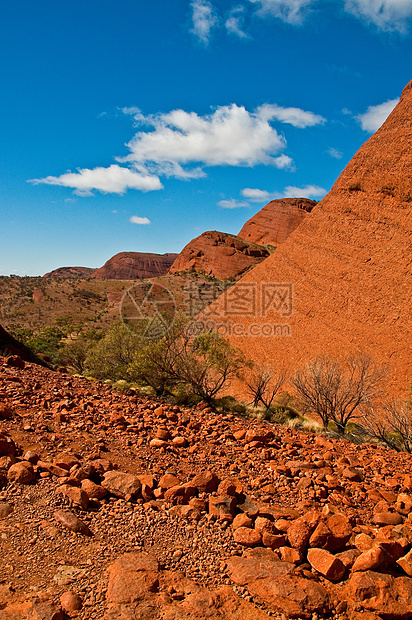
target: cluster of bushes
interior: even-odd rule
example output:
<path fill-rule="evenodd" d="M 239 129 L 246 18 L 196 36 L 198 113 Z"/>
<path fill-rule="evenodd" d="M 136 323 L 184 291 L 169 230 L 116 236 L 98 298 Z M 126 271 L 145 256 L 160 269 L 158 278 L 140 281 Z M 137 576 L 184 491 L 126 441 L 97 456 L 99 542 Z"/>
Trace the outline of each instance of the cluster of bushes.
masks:
<path fill-rule="evenodd" d="M 155 335 L 158 331 L 155 325 L 140 324 L 138 328 L 119 322 L 104 330 L 85 330 L 68 318 L 57 319 L 53 325 L 34 332 L 29 329 L 11 328 L 12 334 L 36 353 L 44 356 L 56 365 L 63 365 L 73 372 L 93 377 L 100 380 L 123 381 L 142 387 L 150 387 L 157 396 L 171 395 L 179 402 L 194 402 L 203 400 L 221 409 L 245 415 L 257 415 L 274 423 L 299 425 L 306 419 L 320 419 L 323 431 L 356 436 L 358 440 L 374 440 L 395 450 L 412 452 L 412 406 L 410 401 L 402 403 L 385 401 L 383 395 L 384 369 L 377 367 L 369 357 L 362 354 L 348 357 L 340 361 L 323 356 L 316 359 L 291 375 L 284 370 L 261 369 L 247 360 L 243 354 L 214 332 L 191 334 L 187 328 L 187 318 L 177 317 L 166 332 Z M 222 388 L 226 391 L 234 379 L 245 381 L 251 400 L 247 406 L 229 397 L 219 398 Z M 282 391 L 286 384 L 291 388 L 293 396 Z"/>
<path fill-rule="evenodd" d="M 9 325 L 8 330 L 11 335 L 26 346 L 34 353 L 48 363 L 53 367 L 57 367 L 65 364 L 66 357 L 65 353 L 66 345 L 70 350 L 70 344 L 74 343 L 73 351 L 80 347 L 80 343 L 84 344 L 84 349 L 87 349 L 103 335 L 96 330 L 89 330 L 85 331 L 83 326 L 74 322 L 72 318 L 68 317 L 56 318 L 52 325 L 34 329 L 30 328 L 23 328 L 16 325 Z M 73 364 L 72 369 L 81 373 L 82 369 L 75 363 L 76 355 L 73 355 Z"/>
<path fill-rule="evenodd" d="M 172 394 L 181 396 L 193 394 L 208 402 L 212 402 L 223 386 L 227 386 L 233 378 L 240 376 L 242 369 L 247 365 L 244 356 L 227 342 L 214 333 L 204 333 L 193 336 L 187 332 L 187 321 L 179 317 L 165 334 L 148 338 L 147 333 L 156 334 L 156 329 L 143 324 L 137 329 L 119 322 L 104 330 L 86 330 L 68 318 L 56 319 L 54 325 L 35 330 L 14 326 L 8 327 L 13 336 L 55 367 L 65 366 L 72 372 L 90 376 L 102 380 L 126 380 L 141 386 L 149 386 L 158 395 Z"/>
<path fill-rule="evenodd" d="M 186 320 L 178 318 L 166 333 L 156 338 L 146 338 L 128 327 L 120 323 L 113 326 L 102 339 L 88 350 L 84 362 L 85 370 L 98 379 L 126 379 L 139 385 L 148 386 L 159 396 L 167 394 L 193 394 L 210 403 L 224 386 L 228 385 L 232 379 L 239 377 L 246 364 L 244 355 L 216 334 L 211 332 L 192 335 L 188 333 Z"/>
<path fill-rule="evenodd" d="M 168 394 L 182 400 L 195 396 L 220 408 L 244 415 L 257 415 L 273 423 L 297 425 L 314 429 L 318 424 L 312 420 L 320 418 L 322 431 L 334 432 L 341 436 L 347 434 L 358 440 L 373 440 L 397 450 L 412 452 L 412 403 L 388 403 L 383 398 L 385 369 L 377 366 L 366 354 L 352 355 L 340 361 L 322 355 L 291 375 L 284 369 L 262 370 L 247 360 L 241 352 L 215 333 L 209 332 L 192 336 L 187 333 L 185 320 L 181 318 L 175 321 L 172 328 L 162 337 L 150 339 L 141 337 L 123 324 L 114 325 L 101 340 L 87 350 L 82 370 L 100 379 L 125 380 L 144 386 L 150 386 L 158 396 Z M 222 389 L 226 391 L 234 378 L 244 381 L 251 400 L 248 406 L 228 397 L 218 398 Z M 71 345 L 77 349 L 83 345 L 81 339 Z M 283 391 L 285 384 L 291 388 L 292 395 Z"/>
<path fill-rule="evenodd" d="M 296 393 L 307 411 L 314 413 L 321 419 L 325 431 L 333 429 L 341 436 L 349 429 L 348 435 L 359 441 L 375 441 L 397 451 L 412 453 L 412 403 L 410 399 L 404 402 L 397 400 L 388 400 L 384 392 L 385 368 L 380 368 L 365 354 L 347 356 L 342 362 L 325 357 L 321 357 L 296 372 L 291 381 Z"/>

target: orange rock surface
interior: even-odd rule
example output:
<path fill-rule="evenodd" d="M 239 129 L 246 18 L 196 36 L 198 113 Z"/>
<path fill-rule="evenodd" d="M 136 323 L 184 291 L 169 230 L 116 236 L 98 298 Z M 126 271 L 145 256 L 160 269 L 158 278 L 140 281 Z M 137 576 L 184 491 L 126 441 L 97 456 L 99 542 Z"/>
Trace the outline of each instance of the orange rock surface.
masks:
<path fill-rule="evenodd" d="M 189 242 L 178 256 L 170 269 L 170 273 L 176 273 L 189 270 L 199 272 L 223 280 L 237 277 L 269 256 L 269 252 L 266 248 L 244 240 L 237 236 L 216 231 L 208 231 Z"/>
<path fill-rule="evenodd" d="M 310 200 L 306 198 L 285 198 L 272 201 L 265 205 L 262 209 L 246 222 L 239 233 L 240 237 L 248 241 L 264 245 L 277 245 L 284 242 L 289 236 L 299 225 L 316 204 L 316 201 Z"/>
<path fill-rule="evenodd" d="M 412 82 L 405 87 L 400 101 L 383 125 L 359 150 L 339 177 L 329 193 L 281 246 L 268 259 L 248 273 L 208 309 L 208 318 L 215 320 L 215 327 L 262 366 L 268 365 L 274 368 L 286 361 L 292 370 L 323 352 L 338 357 L 351 351 L 366 351 L 377 361 L 388 365 L 388 390 L 394 394 L 403 395 L 408 391 L 412 375 L 412 339 L 411 296 L 412 274 Z"/>
<path fill-rule="evenodd" d="M 92 277 L 100 279 L 121 279 L 128 280 L 149 278 L 164 275 L 172 264 L 177 255 L 172 253 L 160 255 L 151 253 L 129 252 L 121 252 L 111 258 L 100 268 L 94 271 Z"/>

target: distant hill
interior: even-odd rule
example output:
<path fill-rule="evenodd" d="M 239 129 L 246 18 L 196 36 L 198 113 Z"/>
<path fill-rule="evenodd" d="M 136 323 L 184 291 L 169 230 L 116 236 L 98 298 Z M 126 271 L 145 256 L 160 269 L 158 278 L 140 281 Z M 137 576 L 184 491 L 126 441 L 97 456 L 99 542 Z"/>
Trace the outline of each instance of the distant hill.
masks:
<path fill-rule="evenodd" d="M 168 253 L 163 255 L 151 253 L 129 252 L 122 252 L 117 254 L 108 260 L 103 267 L 94 271 L 92 277 L 98 279 L 112 279 L 129 280 L 151 278 L 160 276 L 165 274 L 171 266 L 176 258 L 177 254 Z"/>
<path fill-rule="evenodd" d="M 170 269 L 170 274 L 186 271 L 195 271 L 222 280 L 239 277 L 243 273 L 269 256 L 268 248 L 244 240 L 237 236 L 216 231 L 208 231 L 189 242 L 178 256 Z"/>
<path fill-rule="evenodd" d="M 238 236 L 247 241 L 257 243 L 263 245 L 271 245 L 276 246 L 286 240 L 289 236 L 300 224 L 317 203 L 316 201 L 305 198 L 285 198 L 272 201 L 265 205 L 262 209 L 246 222 L 240 231 Z"/>
<path fill-rule="evenodd" d="M 180 254 L 167 253 L 163 254 L 136 252 L 120 252 L 109 259 L 102 267 L 95 269 L 84 267 L 61 267 L 44 274 L 43 278 L 63 278 L 80 279 L 84 278 L 130 280 L 159 277 L 169 272 L 173 274 L 184 271 L 192 271 L 225 280 L 239 277 L 249 269 L 268 257 L 271 250 L 279 244 L 284 242 L 316 205 L 316 201 L 303 198 L 286 198 L 271 201 L 245 223 L 238 236 L 218 231 L 208 231 L 189 242 Z M 262 246 L 271 246 L 270 249 Z"/>
<path fill-rule="evenodd" d="M 91 268 L 77 266 L 75 267 L 61 267 L 44 274 L 44 278 L 58 277 L 65 278 L 83 278 L 90 277 L 94 273 L 95 269 Z"/>

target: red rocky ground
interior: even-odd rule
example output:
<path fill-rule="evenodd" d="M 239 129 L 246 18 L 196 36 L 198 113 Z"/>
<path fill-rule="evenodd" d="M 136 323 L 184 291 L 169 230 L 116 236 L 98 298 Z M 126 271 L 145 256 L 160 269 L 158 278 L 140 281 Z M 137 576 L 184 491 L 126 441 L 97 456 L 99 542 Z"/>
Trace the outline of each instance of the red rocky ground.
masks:
<path fill-rule="evenodd" d="M 260 422 L 215 413 L 206 407 L 194 409 L 168 405 L 152 398 L 116 392 L 106 385 L 57 373 L 27 363 L 20 369 L 0 357 L 0 620 L 60 620 L 64 618 L 118 620 L 228 619 L 235 620 L 347 618 L 355 620 L 406 619 L 412 617 L 412 457 L 368 444 L 359 446 Z"/>

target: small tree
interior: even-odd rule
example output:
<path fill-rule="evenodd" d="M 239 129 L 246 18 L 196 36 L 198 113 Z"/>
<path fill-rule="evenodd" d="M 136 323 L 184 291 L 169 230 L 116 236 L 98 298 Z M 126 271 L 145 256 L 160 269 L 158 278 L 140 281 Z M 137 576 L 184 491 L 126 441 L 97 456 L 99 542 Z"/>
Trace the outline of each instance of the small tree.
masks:
<path fill-rule="evenodd" d="M 246 360 L 243 354 L 215 332 L 206 332 L 191 338 L 186 335 L 182 343 L 181 351 L 177 361 L 178 378 L 192 389 L 193 393 L 210 403 L 223 387 L 239 376 L 246 364 Z"/>
<path fill-rule="evenodd" d="M 180 316 L 174 324 L 162 338 L 150 342 L 136 354 L 133 361 L 128 368 L 128 376 L 133 380 L 141 380 L 150 385 L 158 395 L 170 390 L 179 385 L 184 386 L 207 402 L 211 402 L 222 388 L 238 375 L 246 362 L 243 354 L 214 332 L 201 333 L 193 337 L 186 329 L 188 321 Z"/>
<path fill-rule="evenodd" d="M 373 406 L 367 406 L 363 418 L 363 426 L 370 436 L 380 441 L 396 451 L 400 451 L 412 453 L 412 407 L 411 402 L 392 401 L 383 405 L 379 415 L 377 415 Z"/>
<path fill-rule="evenodd" d="M 275 397 L 286 380 L 286 371 L 282 368 L 276 375 L 269 369 L 264 371 L 258 367 L 256 367 L 250 378 L 245 381 L 249 393 L 253 398 L 252 405 L 257 408 L 261 403 L 265 408 L 267 412 L 273 403 Z"/>
<path fill-rule="evenodd" d="M 128 366 L 132 363 L 137 351 L 142 347 L 142 343 L 140 339 L 126 327 L 121 322 L 113 325 L 102 339 L 89 349 L 84 365 L 85 369 L 98 379 L 124 379 L 126 375 Z"/>
<path fill-rule="evenodd" d="M 333 421 L 336 425 L 339 433 L 344 434 L 346 426 L 350 420 L 361 417 L 359 406 L 372 401 L 377 397 L 383 376 L 383 371 L 377 369 L 375 365 L 366 354 L 349 356 L 343 363 L 324 357 L 320 357 L 310 364 L 303 370 L 297 371 L 292 381 L 297 393 L 308 409 L 319 415 L 322 421 L 324 429 L 327 429 L 329 422 Z"/>
<path fill-rule="evenodd" d="M 76 373 L 83 374 L 86 369 L 86 360 L 90 349 L 92 345 L 91 341 L 81 334 L 77 338 L 69 340 L 61 347 L 59 354 L 60 361 L 69 368 L 73 369 Z"/>
<path fill-rule="evenodd" d="M 154 389 L 157 395 L 162 395 L 167 392 L 171 391 L 174 385 L 179 382 L 178 359 L 181 352 L 185 329 L 186 321 L 182 317 L 178 317 L 167 332 L 162 337 L 155 339 L 151 339 L 145 338 L 141 348 L 137 351 L 132 361 L 127 370 L 127 375 L 130 380 L 135 381 L 140 381 L 148 385 Z"/>

